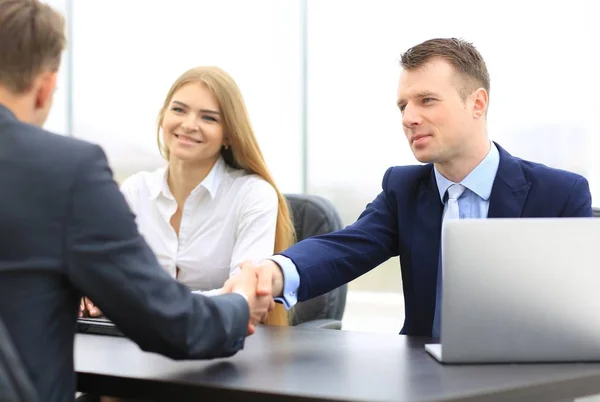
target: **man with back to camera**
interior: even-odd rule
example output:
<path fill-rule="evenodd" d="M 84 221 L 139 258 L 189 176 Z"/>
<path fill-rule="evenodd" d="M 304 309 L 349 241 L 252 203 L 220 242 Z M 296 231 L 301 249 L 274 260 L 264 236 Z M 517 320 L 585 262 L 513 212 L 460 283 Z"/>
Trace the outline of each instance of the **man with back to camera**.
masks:
<path fill-rule="evenodd" d="M 73 346 L 79 304 L 82 294 L 89 295 L 115 324 L 144 350 L 160 353 L 174 359 L 203 359 L 230 356 L 243 348 L 245 337 L 263 317 L 272 304 L 271 297 L 256 297 L 256 274 L 251 271 L 243 272 L 229 294 L 210 298 L 193 294 L 161 269 L 154 255 L 138 232 L 133 215 L 115 182 L 102 149 L 97 145 L 47 132 L 41 128 L 50 110 L 61 56 L 65 43 L 63 18 L 50 7 L 35 0 L 0 0 L 0 188 L 0 305 L 0 316 L 40 400 L 49 401 L 73 400 L 75 385 Z"/>
<path fill-rule="evenodd" d="M 446 38 L 429 40 L 407 50 L 401 57 L 402 70 L 399 83 L 397 103 L 402 117 L 403 129 L 412 151 L 418 161 L 426 165 L 392 167 L 383 175 L 383 190 L 366 208 L 355 223 L 339 231 L 302 241 L 285 251 L 257 264 L 246 263 L 242 270 L 255 270 L 259 273 L 258 294 L 277 296 L 288 308 L 301 301 L 318 296 L 354 279 L 394 256 L 400 256 L 405 304 L 405 322 L 400 334 L 440 337 L 441 269 L 440 240 L 443 220 L 481 218 L 592 217 L 591 196 L 587 180 L 579 175 L 516 158 L 488 138 L 486 117 L 489 102 L 490 80 L 484 60 L 472 44 L 460 39 Z M 233 277 L 225 286 L 230 289 L 237 281 Z"/>

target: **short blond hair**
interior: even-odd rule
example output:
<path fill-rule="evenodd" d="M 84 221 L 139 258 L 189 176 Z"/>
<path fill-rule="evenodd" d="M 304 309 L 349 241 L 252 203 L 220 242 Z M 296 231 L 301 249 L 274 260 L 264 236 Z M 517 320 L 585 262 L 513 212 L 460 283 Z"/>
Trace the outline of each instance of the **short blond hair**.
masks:
<path fill-rule="evenodd" d="M 57 71 L 59 67 L 62 53 L 66 45 L 65 30 L 65 22 L 63 16 L 47 5 L 37 0 L 0 0 L 0 84 L 12 92 L 19 94 L 28 90 L 36 76 L 44 70 Z"/>
<path fill-rule="evenodd" d="M 461 96 L 465 99 L 474 90 L 480 87 L 484 88 L 489 95 L 490 89 L 490 78 L 485 61 L 480 53 L 473 44 L 462 39 L 454 38 L 438 38 L 425 41 L 409 49 L 401 55 L 400 65 L 407 70 L 413 70 L 418 68 L 435 58 L 442 58 L 451 64 L 454 68 L 464 79 L 463 85 L 459 88 Z"/>

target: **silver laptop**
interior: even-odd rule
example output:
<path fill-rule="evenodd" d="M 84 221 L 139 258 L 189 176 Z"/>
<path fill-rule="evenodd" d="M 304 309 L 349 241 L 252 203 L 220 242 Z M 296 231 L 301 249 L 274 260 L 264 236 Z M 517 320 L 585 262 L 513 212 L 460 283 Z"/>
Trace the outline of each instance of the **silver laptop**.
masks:
<path fill-rule="evenodd" d="M 444 225 L 443 248 L 443 291 L 441 325 L 441 344 L 426 344 L 426 350 L 439 361 L 447 363 L 555 362 L 600 361 L 600 219 L 586 218 L 545 218 L 541 219 L 486 219 L 449 221 Z"/>

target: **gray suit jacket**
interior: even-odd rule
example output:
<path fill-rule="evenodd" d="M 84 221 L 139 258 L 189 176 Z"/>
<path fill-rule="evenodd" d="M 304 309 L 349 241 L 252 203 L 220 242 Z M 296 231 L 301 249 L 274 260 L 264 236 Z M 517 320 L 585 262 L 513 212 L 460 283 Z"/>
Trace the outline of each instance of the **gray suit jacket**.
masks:
<path fill-rule="evenodd" d="M 21 122 L 4 106 L 0 105 L 0 314 L 41 400 L 48 401 L 62 401 L 73 400 L 75 381 L 73 362 L 73 345 L 79 301 L 82 295 L 88 295 L 118 327 L 144 350 L 159 353 L 175 359 L 213 358 L 233 355 L 243 347 L 249 315 L 248 304 L 240 294 L 231 294 L 209 298 L 193 294 L 161 269 L 154 255 L 138 232 L 133 215 L 113 178 L 104 153 L 100 147 L 86 142 L 53 134 Z"/>

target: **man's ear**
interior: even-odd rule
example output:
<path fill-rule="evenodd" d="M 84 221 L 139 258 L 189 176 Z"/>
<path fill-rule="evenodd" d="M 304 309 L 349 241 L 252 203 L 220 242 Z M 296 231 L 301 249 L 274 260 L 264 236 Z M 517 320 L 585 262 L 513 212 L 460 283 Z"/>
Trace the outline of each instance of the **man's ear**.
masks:
<path fill-rule="evenodd" d="M 483 88 L 479 88 L 472 93 L 473 101 L 473 111 L 472 109 L 474 119 L 478 119 L 485 116 L 487 111 L 488 105 L 488 95 L 487 91 Z"/>
<path fill-rule="evenodd" d="M 47 107 L 48 102 L 51 102 L 53 94 L 56 88 L 57 76 L 57 72 L 52 72 L 48 71 L 40 74 L 37 79 L 37 86 L 35 101 L 35 105 L 36 109 L 43 109 Z"/>

